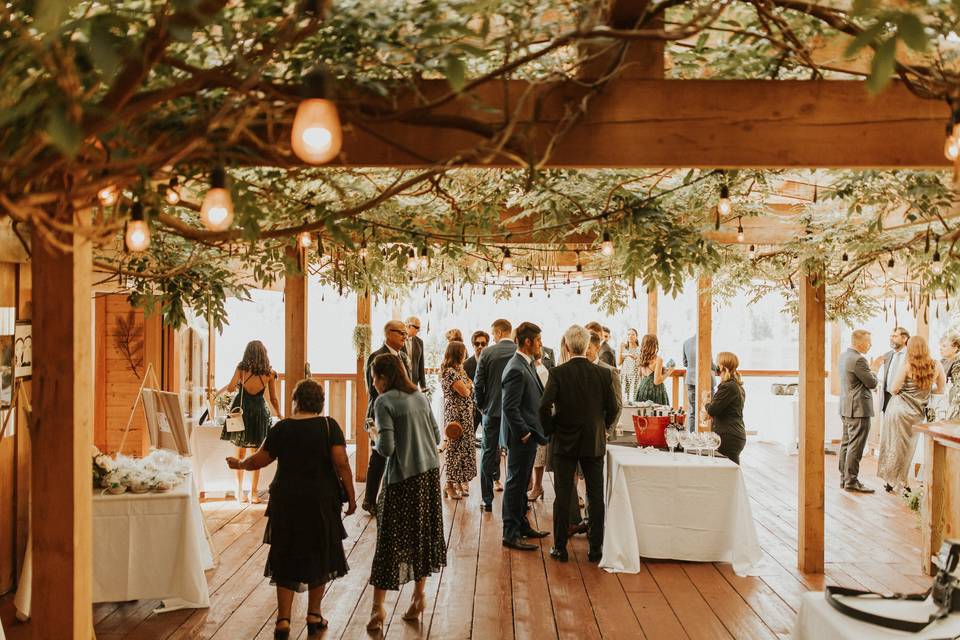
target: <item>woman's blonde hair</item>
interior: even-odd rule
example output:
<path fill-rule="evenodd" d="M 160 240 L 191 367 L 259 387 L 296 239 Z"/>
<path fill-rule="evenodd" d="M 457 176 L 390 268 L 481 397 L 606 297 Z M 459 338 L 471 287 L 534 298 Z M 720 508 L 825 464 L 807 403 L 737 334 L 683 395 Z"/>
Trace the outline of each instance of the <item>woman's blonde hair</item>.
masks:
<path fill-rule="evenodd" d="M 909 367 L 908 373 L 919 390 L 926 390 L 932 387 L 936 371 L 936 363 L 930 356 L 929 346 L 926 340 L 921 336 L 913 336 L 907 342 L 907 363 Z"/>
<path fill-rule="evenodd" d="M 720 369 L 724 369 L 729 373 L 729 377 L 734 379 L 738 384 L 742 385 L 742 379 L 738 371 L 739 363 L 738 357 L 733 352 L 720 352 L 717 357 L 717 364 Z"/>
<path fill-rule="evenodd" d="M 648 334 L 643 337 L 641 344 L 641 349 L 639 357 L 639 363 L 641 367 L 647 367 L 657 356 L 659 348 L 659 344 L 656 335 L 652 334 Z"/>

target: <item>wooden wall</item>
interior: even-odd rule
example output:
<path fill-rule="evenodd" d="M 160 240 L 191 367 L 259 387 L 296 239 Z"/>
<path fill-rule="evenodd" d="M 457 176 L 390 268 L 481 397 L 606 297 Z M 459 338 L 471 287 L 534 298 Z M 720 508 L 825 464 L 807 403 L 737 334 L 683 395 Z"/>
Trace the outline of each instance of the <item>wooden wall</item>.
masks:
<path fill-rule="evenodd" d="M 7 432 L 0 442 L 0 592 L 7 592 L 14 587 L 16 572 L 16 513 L 17 449 L 16 445 L 19 428 L 11 415 L 11 422 L 7 427 Z M 16 307 L 17 264 L 12 263 L 0 263 L 0 307 Z M 0 417 L 5 417 L 6 412 L 0 412 Z"/>
<path fill-rule="evenodd" d="M 162 382 L 161 360 L 162 356 L 161 322 L 158 316 L 145 317 L 143 311 L 132 308 L 123 294 L 102 294 L 95 298 L 95 373 L 94 442 L 101 451 L 114 452 L 119 450 L 124 431 L 137 398 L 137 394 L 148 364 L 152 363 L 158 380 Z M 145 455 L 149 445 L 143 411 L 139 406 L 134 413 L 129 433 L 123 448 L 123 453 L 136 456 Z M 132 332 L 143 345 L 136 353 L 142 361 L 136 374 L 118 342 L 118 337 L 125 333 L 121 326 L 126 322 L 131 322 Z"/>

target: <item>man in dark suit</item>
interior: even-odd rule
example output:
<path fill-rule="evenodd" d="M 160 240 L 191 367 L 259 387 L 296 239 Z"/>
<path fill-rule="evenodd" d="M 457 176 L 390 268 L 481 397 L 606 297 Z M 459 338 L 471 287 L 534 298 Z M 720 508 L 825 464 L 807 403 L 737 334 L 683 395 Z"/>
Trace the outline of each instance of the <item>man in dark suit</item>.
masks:
<path fill-rule="evenodd" d="M 526 491 L 531 477 L 538 445 L 543 445 L 548 442 L 540 424 L 539 412 L 543 386 L 534 364 L 542 356 L 540 327 L 525 321 L 517 327 L 516 334 L 517 350 L 502 372 L 502 417 L 500 443 L 508 451 L 506 480 L 502 508 L 503 530 L 503 546 L 519 550 L 536 550 L 539 546 L 526 542 L 525 538 L 543 538 L 549 533 L 532 529 L 526 517 Z"/>
<path fill-rule="evenodd" d="M 584 326 L 590 332 L 599 335 L 602 340 L 601 348 L 599 354 L 599 361 L 607 364 L 612 367 L 616 368 L 616 354 L 606 341 L 606 337 L 610 335 L 609 329 L 604 327 L 598 322 L 593 321 Z"/>
<path fill-rule="evenodd" d="M 491 332 L 496 343 L 484 349 L 478 360 L 476 373 L 474 379 L 474 401 L 482 413 L 483 435 L 480 470 L 481 502 L 481 510 L 492 511 L 493 492 L 499 476 L 500 456 L 499 448 L 502 408 L 502 372 L 516 351 L 517 345 L 511 340 L 512 324 L 504 319 L 498 319 L 493 323 Z"/>
<path fill-rule="evenodd" d="M 554 350 L 550 348 L 546 347 L 542 347 L 542 356 L 541 361 L 546 369 L 551 370 L 556 366 L 556 362 Z"/>
<path fill-rule="evenodd" d="M 871 367 L 864 355 L 869 352 L 871 345 L 871 335 L 867 330 L 858 329 L 853 332 L 851 346 L 841 355 L 838 365 L 841 390 L 839 408 L 843 426 L 843 434 L 839 454 L 839 467 L 841 475 L 841 487 L 848 491 L 864 493 L 873 493 L 874 489 L 864 486 L 858 479 L 859 466 L 867 439 L 874 410 L 872 390 L 876 388 L 878 381 L 876 374 L 881 362 L 880 358 L 876 359 Z"/>
<path fill-rule="evenodd" d="M 366 416 L 367 422 L 374 419 L 374 403 L 379 394 L 374 385 L 372 379 L 371 364 L 376 357 L 383 354 L 392 354 L 399 357 L 409 376 L 411 369 L 410 361 L 404 349 L 406 337 L 406 324 L 397 320 L 391 320 L 384 326 L 384 344 L 378 349 L 372 352 L 366 361 L 365 376 L 368 395 L 368 402 Z M 371 442 L 366 484 L 362 508 L 369 513 L 375 514 L 377 498 L 381 482 L 385 469 L 386 459 L 375 450 Z"/>
<path fill-rule="evenodd" d="M 884 354 L 883 359 L 884 371 L 882 393 L 883 393 L 881 410 L 885 412 L 888 403 L 892 395 L 892 389 L 897 374 L 906 361 L 906 346 L 910 336 L 909 332 L 903 327 L 896 327 L 890 337 L 890 344 L 891 350 Z"/>
<path fill-rule="evenodd" d="M 471 380 L 474 380 L 476 376 L 477 364 L 480 355 L 489 343 L 490 337 L 485 331 L 475 331 L 471 337 L 471 343 L 474 348 L 474 354 L 464 362 L 464 370 Z M 473 433 L 475 434 L 481 422 L 482 416 L 478 407 L 474 401 L 474 418 Z"/>
<path fill-rule="evenodd" d="M 574 324 L 565 334 L 565 342 L 572 358 L 551 371 L 540 405 L 539 416 L 546 434 L 552 437 L 553 466 L 555 474 L 554 529 L 555 544 L 549 555 L 555 559 L 564 562 L 568 560 L 566 545 L 568 537 L 567 523 L 569 519 L 570 497 L 574 491 L 575 475 L 578 462 L 584 475 L 588 499 L 589 527 L 589 561 L 598 562 L 602 553 L 604 525 L 603 466 L 608 425 L 615 423 L 620 410 L 613 388 L 611 370 L 591 363 L 585 355 L 591 334 L 584 328 Z"/>
<path fill-rule="evenodd" d="M 412 382 L 416 385 L 424 392 L 428 391 L 425 374 L 424 357 L 424 345 L 422 339 L 418 337 L 421 324 L 419 318 L 412 316 L 406 320 L 407 338 L 404 349 L 409 359 L 410 366 L 408 369 Z"/>

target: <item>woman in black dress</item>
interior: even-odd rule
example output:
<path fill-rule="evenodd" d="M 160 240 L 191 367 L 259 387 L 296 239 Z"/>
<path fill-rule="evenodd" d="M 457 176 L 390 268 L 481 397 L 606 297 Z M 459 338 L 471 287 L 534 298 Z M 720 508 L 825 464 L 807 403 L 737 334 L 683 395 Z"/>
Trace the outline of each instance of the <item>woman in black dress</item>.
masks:
<path fill-rule="evenodd" d="M 228 432 L 225 425 L 220 439 L 232 442 L 237 448 L 237 458 L 243 460 L 248 449 L 258 450 L 265 439 L 271 423 L 271 408 L 275 416 L 280 417 L 277 384 L 277 374 L 272 370 L 265 346 L 259 341 L 251 341 L 246 346 L 243 357 L 228 385 L 219 391 L 217 395 L 226 391 L 235 389 L 237 393 L 230 409 L 241 407 L 244 426 L 242 431 Z M 261 502 L 258 491 L 259 471 L 253 471 L 248 501 L 257 505 Z M 240 502 L 247 502 L 243 492 L 243 471 L 237 471 L 235 499 Z M 266 396 L 269 391 L 269 403 Z"/>
<path fill-rule="evenodd" d="M 737 370 L 739 365 L 738 356 L 729 352 L 720 352 L 717 361 L 721 379 L 711 401 L 708 391 L 704 396 L 705 402 L 704 409 L 709 416 L 706 421 L 712 425 L 712 431 L 721 436 L 721 445 L 717 451 L 737 464 L 741 453 L 746 443 L 746 436 L 743 415 L 745 395 L 740 375 Z"/>
<path fill-rule="evenodd" d="M 270 430 L 262 447 L 252 456 L 243 460 L 227 458 L 230 469 L 257 470 L 278 459 L 277 472 L 271 485 L 267 514 L 269 519 L 263 542 L 270 545 L 265 574 L 277 588 L 278 612 L 275 639 L 283 640 L 289 636 L 291 610 L 294 593 L 309 589 L 307 623 L 309 636 L 315 636 L 328 625 L 321 615 L 320 605 L 326 583 L 348 572 L 342 541 L 346 536 L 341 517 L 341 485 L 346 495 L 347 515 L 354 513 L 356 506 L 352 473 L 348 461 L 344 436 L 339 425 L 332 418 L 320 416 L 324 403 L 323 387 L 315 381 L 307 379 L 298 382 L 292 394 L 293 414 Z"/>

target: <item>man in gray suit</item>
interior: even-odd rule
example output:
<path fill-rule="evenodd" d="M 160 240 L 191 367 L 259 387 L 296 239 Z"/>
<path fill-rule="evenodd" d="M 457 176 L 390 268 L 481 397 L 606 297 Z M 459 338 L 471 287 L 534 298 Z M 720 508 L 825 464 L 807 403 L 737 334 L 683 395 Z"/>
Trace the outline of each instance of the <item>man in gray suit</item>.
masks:
<path fill-rule="evenodd" d="M 697 376 L 697 334 L 685 341 L 683 345 L 683 365 L 686 371 L 685 377 L 688 400 L 690 411 L 687 417 L 687 427 L 690 432 L 696 431 L 697 417 L 697 394 L 696 390 Z M 713 363 L 711 358 L 711 387 L 710 392 L 711 398 L 715 390 L 715 379 L 714 375 L 720 373 L 717 365 Z"/>
<path fill-rule="evenodd" d="M 499 483 L 500 451 L 499 447 L 502 410 L 502 375 L 505 368 L 516 352 L 518 345 L 511 339 L 512 327 L 510 322 L 504 319 L 497 319 L 492 325 L 492 332 L 495 343 L 482 351 L 478 360 L 473 392 L 474 400 L 482 415 L 483 434 L 480 467 L 481 509 L 487 512 L 492 511 L 494 483 Z"/>
<path fill-rule="evenodd" d="M 868 353 L 871 347 L 871 335 L 867 330 L 858 329 L 853 332 L 851 346 L 841 355 L 838 365 L 841 389 L 839 408 L 843 426 L 843 433 L 839 455 L 839 468 L 841 475 L 841 487 L 847 491 L 863 493 L 873 493 L 874 489 L 864 486 L 858 479 L 859 466 L 867 439 L 874 410 L 872 391 L 877 387 L 878 381 L 876 373 L 883 358 L 878 358 L 869 364 L 864 354 Z"/>

